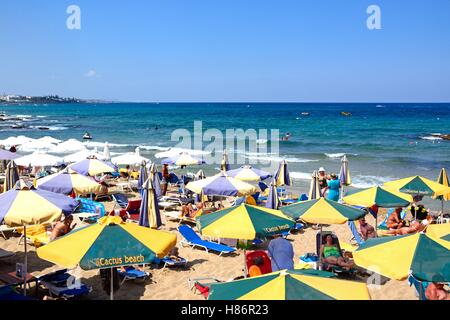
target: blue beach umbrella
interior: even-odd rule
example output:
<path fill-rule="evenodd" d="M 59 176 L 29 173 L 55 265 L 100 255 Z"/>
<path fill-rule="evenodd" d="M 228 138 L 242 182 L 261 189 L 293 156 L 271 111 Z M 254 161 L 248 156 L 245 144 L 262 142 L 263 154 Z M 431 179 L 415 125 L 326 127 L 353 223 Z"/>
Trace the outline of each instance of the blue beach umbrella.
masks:
<path fill-rule="evenodd" d="M 270 186 L 269 189 L 270 187 L 268 198 L 265 206 L 266 208 L 275 209 L 277 210 L 281 205 L 281 201 L 280 201 L 278 196 L 277 189 L 275 181 L 273 181 Z"/>
<path fill-rule="evenodd" d="M 278 169 L 275 175 L 275 179 L 276 183 L 277 186 L 281 186 L 285 185 L 290 186 L 291 184 L 289 173 L 287 166 L 287 163 L 284 159 L 280 164 Z"/>
<path fill-rule="evenodd" d="M 0 160 L 5 160 L 7 161 L 14 160 L 21 157 L 22 156 L 17 154 L 6 150 L 0 149 Z"/>
<path fill-rule="evenodd" d="M 138 181 L 138 190 L 141 195 L 141 198 L 143 195 L 143 185 L 148 178 L 148 175 L 146 167 L 146 162 L 144 161 L 143 160 L 140 166 L 140 171 Z"/>
<path fill-rule="evenodd" d="M 148 227 L 153 229 L 157 229 L 162 225 L 158 202 L 155 190 L 153 187 L 152 181 L 149 177 L 145 182 L 143 186 L 143 193 L 141 205 L 140 209 L 139 222 L 140 226 Z"/>
<path fill-rule="evenodd" d="M 222 172 L 214 176 L 200 180 L 189 182 L 186 186 L 186 188 L 197 194 L 208 195 L 235 196 L 243 196 L 250 195 L 254 194 L 257 190 L 257 188 L 247 183 L 229 176 L 226 173 Z"/>

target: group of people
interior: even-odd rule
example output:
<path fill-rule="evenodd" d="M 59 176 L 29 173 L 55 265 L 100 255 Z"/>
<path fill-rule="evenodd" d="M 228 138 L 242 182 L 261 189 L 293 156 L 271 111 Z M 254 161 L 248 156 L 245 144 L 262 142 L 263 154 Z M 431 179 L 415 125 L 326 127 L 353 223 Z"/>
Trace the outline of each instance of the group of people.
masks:
<path fill-rule="evenodd" d="M 337 174 L 333 173 L 327 175 L 325 169 L 321 166 L 318 171 L 319 175 L 319 184 L 322 198 L 323 197 L 325 197 L 330 200 L 337 201 L 339 200 L 341 186 L 341 182 L 338 178 Z"/>

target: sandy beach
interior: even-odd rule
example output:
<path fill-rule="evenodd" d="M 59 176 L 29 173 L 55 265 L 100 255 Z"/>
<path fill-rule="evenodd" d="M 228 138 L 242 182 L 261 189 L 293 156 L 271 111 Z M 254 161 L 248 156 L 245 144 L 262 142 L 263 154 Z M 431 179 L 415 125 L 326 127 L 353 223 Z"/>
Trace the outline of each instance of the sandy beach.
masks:
<path fill-rule="evenodd" d="M 190 289 L 188 283 L 189 279 L 210 277 L 225 281 L 235 278 L 243 274 L 243 255 L 242 250 L 236 254 L 222 256 L 212 253 L 207 253 L 201 249 L 184 247 L 178 242 L 183 239 L 177 230 L 178 222 L 165 219 L 162 214 L 164 223 L 161 229 L 175 233 L 177 237 L 177 246 L 179 250 L 179 255 L 187 259 L 188 263 L 186 267 L 161 269 L 163 268 L 154 265 L 145 267 L 150 273 L 150 278 L 145 283 L 129 281 L 125 282 L 115 294 L 115 299 L 132 300 L 204 300 L 203 296 Z M 385 278 L 382 285 L 378 287 L 368 286 L 372 300 L 416 300 L 414 288 L 408 286 L 407 281 L 396 281 Z M 315 252 L 315 236 L 317 231 L 310 227 L 301 232 L 289 235 L 288 239 L 293 243 L 295 255 L 295 263 L 298 263 L 300 255 L 310 252 Z M 8 251 L 17 252 L 15 256 L 0 264 L 0 273 L 15 271 L 15 262 L 22 262 L 24 258 L 24 249 L 23 244 L 18 246 L 18 236 L 12 236 L 7 240 L 0 238 L 0 247 Z M 87 271 L 76 268 L 73 272 L 81 276 L 82 282 L 93 287 L 93 291 L 82 299 L 97 300 L 109 299 L 108 295 L 102 290 L 100 277 L 97 270 Z M 33 246 L 28 246 L 28 271 L 35 276 L 43 275 L 61 268 L 37 257 L 36 250 Z M 332 230 L 337 234 L 341 242 L 350 242 L 352 237 L 349 227 L 345 224 L 324 227 L 324 230 Z M 114 203 L 104 202 L 107 211 L 113 209 Z M 376 224 L 374 219 L 368 215 L 366 220 L 372 225 Z M 366 282 L 365 278 L 358 276 L 352 280 Z M 77 227 L 83 224 L 76 219 Z M 45 294 L 44 289 L 40 294 Z"/>

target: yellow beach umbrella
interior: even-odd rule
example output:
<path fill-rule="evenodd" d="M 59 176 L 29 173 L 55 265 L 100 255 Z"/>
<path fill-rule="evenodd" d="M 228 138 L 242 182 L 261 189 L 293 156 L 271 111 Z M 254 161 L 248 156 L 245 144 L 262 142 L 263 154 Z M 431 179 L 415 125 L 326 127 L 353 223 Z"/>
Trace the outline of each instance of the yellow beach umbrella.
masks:
<path fill-rule="evenodd" d="M 190 182 L 186 185 L 186 188 L 198 194 L 209 195 L 236 196 L 242 196 L 251 195 L 258 191 L 256 187 L 252 185 L 235 178 L 228 176 L 226 173 L 222 172 L 214 176 L 203 179 Z"/>
<path fill-rule="evenodd" d="M 376 186 L 352 194 L 344 197 L 343 200 L 347 204 L 365 207 L 371 207 L 374 205 L 384 208 L 403 207 L 408 206 L 413 200 L 412 196 L 408 194 L 400 192 L 394 189 L 387 189 L 377 186 Z"/>
<path fill-rule="evenodd" d="M 450 192 L 438 196 L 437 194 L 433 195 L 433 199 L 437 199 L 441 200 L 441 224 L 443 221 L 444 205 L 444 201 L 446 201 L 450 200 Z M 438 183 L 448 187 L 450 186 L 448 176 L 446 172 L 445 168 L 442 168 L 438 177 L 437 182 Z"/>
<path fill-rule="evenodd" d="M 434 238 L 440 238 L 445 237 L 445 236 L 450 234 L 450 223 L 444 223 L 440 224 L 429 224 L 426 230 L 426 234 Z"/>
<path fill-rule="evenodd" d="M 450 192 L 450 187 L 444 185 L 423 177 L 421 176 L 413 176 L 406 178 L 397 180 L 389 182 L 387 182 L 382 186 L 391 189 L 395 189 L 401 192 L 406 193 L 413 195 L 422 195 L 433 196 L 431 195 L 439 196 Z"/>
<path fill-rule="evenodd" d="M 90 177 L 74 172 L 70 172 L 67 170 L 62 171 L 37 180 L 36 183 L 38 189 L 69 195 L 73 192 L 83 195 L 84 194 L 97 193 L 101 191 L 102 187 L 100 184 Z"/>

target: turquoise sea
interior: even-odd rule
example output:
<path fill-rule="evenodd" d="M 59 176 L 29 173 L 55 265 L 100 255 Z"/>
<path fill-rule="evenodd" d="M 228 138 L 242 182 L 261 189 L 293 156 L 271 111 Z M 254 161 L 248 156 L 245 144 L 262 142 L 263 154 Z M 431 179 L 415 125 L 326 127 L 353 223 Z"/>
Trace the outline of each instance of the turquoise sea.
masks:
<path fill-rule="evenodd" d="M 0 139 L 21 135 L 36 138 L 48 135 L 64 140 L 75 138 L 80 140 L 86 130 L 95 139 L 90 143 L 101 151 L 104 141 L 110 142 L 112 152 L 122 153 L 134 150 L 136 146 L 141 146 L 141 154 L 159 163 L 160 159 L 154 159 L 153 154 L 175 145 L 171 140 L 172 131 L 181 127 L 193 132 L 194 120 L 202 121 L 204 130 L 214 128 L 224 131 L 228 129 L 279 129 L 281 135 L 291 133 L 290 141 L 279 141 L 279 155 L 270 153 L 271 142 L 258 145 L 269 149 L 259 155 L 240 150 L 233 150 L 244 155 L 245 159 L 267 161 L 259 166 L 265 167 L 271 159 L 275 164 L 282 158 L 287 159 L 294 183 L 305 184 L 312 171 L 323 165 L 328 172 L 339 172 L 341 155 L 347 153 L 354 186 L 365 187 L 397 178 L 418 174 L 435 180 L 442 166 L 450 170 L 450 141 L 440 140 L 431 134 L 450 133 L 450 103 L 442 104 L 421 103 L 407 104 L 388 104 L 384 103 L 352 104 L 324 103 L 318 104 L 300 103 L 113 103 L 109 104 L 8 105 L 0 105 L 0 110 L 22 120 L 0 121 Z M 204 171 L 211 173 L 217 168 L 217 164 L 207 164 Z M 23 124 L 24 128 L 12 129 L 11 124 Z M 350 112 L 352 116 L 341 116 L 342 111 Z M 41 130 L 37 128 L 46 126 L 50 130 Z M 305 111 L 310 115 L 301 115 Z"/>

